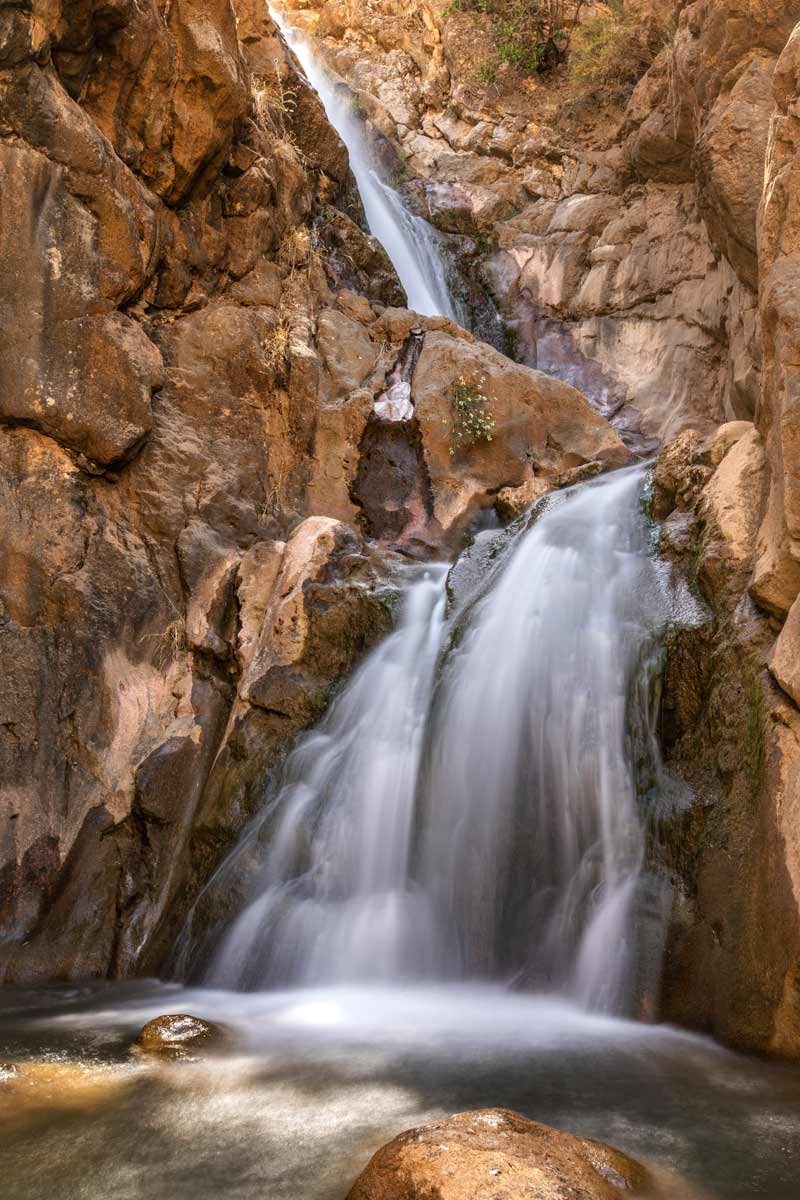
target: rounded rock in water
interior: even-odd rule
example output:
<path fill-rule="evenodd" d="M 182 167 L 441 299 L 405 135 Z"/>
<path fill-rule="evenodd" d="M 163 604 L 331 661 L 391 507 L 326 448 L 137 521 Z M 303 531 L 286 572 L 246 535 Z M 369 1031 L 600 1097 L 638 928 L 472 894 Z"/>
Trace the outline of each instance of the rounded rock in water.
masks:
<path fill-rule="evenodd" d="M 185 1059 L 221 1052 L 230 1046 L 230 1035 L 224 1027 L 187 1014 L 165 1014 L 150 1021 L 142 1028 L 132 1048 L 133 1052 L 139 1056 L 172 1059 Z"/>

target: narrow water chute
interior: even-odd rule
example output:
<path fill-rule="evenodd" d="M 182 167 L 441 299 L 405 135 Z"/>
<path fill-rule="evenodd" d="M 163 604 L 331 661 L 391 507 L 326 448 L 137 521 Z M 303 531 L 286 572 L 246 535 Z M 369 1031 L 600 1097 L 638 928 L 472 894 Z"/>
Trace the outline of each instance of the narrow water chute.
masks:
<path fill-rule="evenodd" d="M 270 8 L 271 15 L 300 63 L 309 82 L 320 96 L 329 121 L 346 145 L 371 234 L 379 240 L 389 256 L 407 295 L 409 308 L 425 316 L 445 316 L 457 323 L 466 324 L 466 314 L 459 311 L 449 289 L 435 231 L 429 223 L 409 211 L 396 191 L 380 177 L 364 131 L 362 120 L 353 111 L 353 97 L 346 88 L 337 84 L 321 63 L 303 33 L 290 25 L 277 8 Z"/>

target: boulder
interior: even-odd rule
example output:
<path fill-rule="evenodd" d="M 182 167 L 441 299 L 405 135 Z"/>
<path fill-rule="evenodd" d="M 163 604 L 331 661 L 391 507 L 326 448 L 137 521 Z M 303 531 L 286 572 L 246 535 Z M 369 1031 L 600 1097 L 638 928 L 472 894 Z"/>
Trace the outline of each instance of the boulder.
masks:
<path fill-rule="evenodd" d="M 133 1052 L 139 1056 L 174 1060 L 187 1059 L 223 1052 L 231 1046 L 230 1034 L 222 1026 L 188 1014 L 166 1014 L 151 1020 L 142 1028 L 132 1048 Z"/>
<path fill-rule="evenodd" d="M 711 592 L 716 595 L 738 570 L 749 565 L 754 552 L 766 476 L 766 464 L 763 442 L 757 430 L 753 426 L 748 433 L 740 437 L 718 465 L 704 492 L 703 510 L 707 526 L 704 547 L 702 570 L 707 578 Z"/>
<path fill-rule="evenodd" d="M 464 529 L 478 508 L 487 506 L 501 489 L 520 487 L 535 475 L 550 480 L 552 487 L 563 470 L 596 460 L 608 465 L 623 465 L 630 455 L 611 426 L 575 388 L 540 372 L 515 363 L 485 344 L 454 337 L 447 331 L 428 332 L 414 377 L 412 392 L 432 494 L 432 516 L 449 539 Z M 486 396 L 486 414 L 492 423 L 491 432 L 468 445 L 454 442 L 453 394 L 460 380 Z"/>
<path fill-rule="evenodd" d="M 800 708 L 800 596 L 794 602 L 778 637 L 769 660 L 770 671 L 783 690 L 790 696 L 796 705 Z"/>
<path fill-rule="evenodd" d="M 560 1132 L 503 1109 L 489 1109 L 463 1113 L 405 1132 L 377 1152 L 349 1192 L 348 1200 L 475 1200 L 588 1200 L 609 1200 L 626 1195 L 643 1194 L 651 1183 L 647 1171 L 635 1161 L 602 1143 Z"/>

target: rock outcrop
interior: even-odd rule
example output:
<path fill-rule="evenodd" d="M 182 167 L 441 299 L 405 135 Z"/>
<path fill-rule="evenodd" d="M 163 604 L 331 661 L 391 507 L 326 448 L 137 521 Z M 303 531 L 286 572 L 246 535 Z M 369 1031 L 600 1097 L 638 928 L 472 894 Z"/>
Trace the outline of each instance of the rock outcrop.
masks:
<path fill-rule="evenodd" d="M 758 609 L 747 591 L 758 552 L 759 515 L 765 508 L 770 466 L 763 437 L 753 425 L 737 421 L 706 439 L 687 431 L 661 455 L 654 473 L 653 508 L 662 521 L 662 549 L 686 574 L 705 606 L 706 619 L 676 631 L 669 643 L 664 685 L 662 740 L 668 766 L 690 785 L 693 800 L 663 818 L 653 846 L 654 857 L 672 872 L 676 887 L 665 965 L 663 1015 L 751 1049 L 797 1057 L 800 1053 L 800 887 L 800 841 L 796 811 L 800 788 L 800 712 L 774 680 L 786 669 L 774 620 Z"/>
<path fill-rule="evenodd" d="M 800 142 L 797 106 L 800 99 L 800 25 L 787 40 L 772 74 L 774 100 L 757 237 L 760 305 L 764 367 L 755 427 L 722 427 L 710 457 L 690 441 L 670 452 L 684 482 L 674 493 L 674 510 L 665 527 L 676 531 L 679 554 L 690 554 L 693 572 L 711 609 L 705 633 L 674 647 L 668 678 L 669 746 L 675 764 L 694 785 L 700 803 L 669 838 L 678 852 L 683 886 L 668 959 L 666 1002 L 669 1014 L 748 1047 L 797 1057 L 800 1053 L 800 723 L 797 671 L 800 653 L 797 503 L 799 464 L 795 409 L 800 248 L 796 213 Z M 732 5 L 736 18 L 724 26 L 709 12 L 718 75 L 725 74 L 729 40 L 746 27 L 771 52 L 778 50 L 792 6 L 767 6 L 752 27 L 753 7 Z M 701 978 L 703 988 L 687 986 L 688 980 Z"/>
<path fill-rule="evenodd" d="M 506 1200 L 510 1197 L 550 1200 L 608 1200 L 625 1195 L 655 1195 L 648 1173 L 637 1162 L 601 1143 L 563 1133 L 501 1108 L 462 1113 L 403 1133 L 376 1153 L 352 1188 L 347 1200 L 414 1200 L 421 1195 L 434 1200 Z"/>

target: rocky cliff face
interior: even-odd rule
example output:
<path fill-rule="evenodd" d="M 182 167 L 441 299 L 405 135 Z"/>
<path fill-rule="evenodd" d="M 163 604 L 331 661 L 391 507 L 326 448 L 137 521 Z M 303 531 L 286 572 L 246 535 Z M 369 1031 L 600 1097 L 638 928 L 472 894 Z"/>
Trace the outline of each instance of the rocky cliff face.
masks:
<path fill-rule="evenodd" d="M 774 110 L 770 123 L 764 189 L 758 226 L 758 270 L 764 369 L 755 427 L 740 423 L 723 427 L 710 445 L 686 435 L 663 453 L 656 476 L 656 503 L 666 520 L 664 534 L 668 551 L 684 561 L 710 607 L 704 629 L 677 639 L 668 665 L 666 741 L 673 763 L 693 785 L 699 803 L 673 823 L 665 841 L 682 882 L 668 956 L 665 1001 L 669 1014 L 753 1048 L 798 1056 L 800 1047 L 800 763 L 798 557 L 794 510 L 798 471 L 793 394 L 797 357 L 797 306 L 800 254 L 796 215 L 800 81 L 800 28 L 795 28 L 773 71 Z M 702 987 L 686 986 L 691 979 L 703 980 Z"/>
<path fill-rule="evenodd" d="M 800 13 L 797 3 L 676 3 L 676 30 L 634 91 L 626 108 L 576 102 L 563 78 L 524 79 L 508 66 L 488 77 L 481 67 L 491 58 L 491 31 L 465 7 L 437 0 L 363 2 L 359 0 L 289 0 L 287 10 L 311 32 L 330 64 L 352 88 L 375 144 L 403 190 L 451 239 L 454 252 L 471 279 L 477 267 L 505 319 L 519 358 L 576 383 L 607 413 L 626 406 L 618 423 L 664 439 L 689 426 L 709 430 L 726 418 L 753 419 L 758 398 L 761 355 L 757 307 L 756 231 L 770 118 L 774 66 Z"/>
<path fill-rule="evenodd" d="M 694 803 L 663 815 L 652 853 L 676 884 L 664 988 L 664 1014 L 759 1050 L 800 1054 L 800 492 L 795 409 L 798 365 L 800 90 L 800 3 L 702 0 L 681 6 L 675 32 L 621 109 L 574 106 L 557 76 L 530 82 L 502 70 L 490 86 L 477 75 L 486 31 L 443 1 L 317 0 L 296 12 L 355 95 L 381 161 L 408 198 L 444 232 L 479 328 L 488 294 L 502 311 L 517 363 L 447 321 L 411 314 L 386 254 L 367 234 L 343 147 L 262 6 L 249 0 L 41 3 L 0 6 L 0 885 L 0 975 L 7 980 L 154 971 L 194 895 L 257 802 L 264 775 L 295 734 L 320 714 L 334 686 L 390 624 L 388 597 L 399 556 L 449 553 L 483 507 L 511 517 L 544 491 L 627 458 L 604 413 L 630 434 L 666 441 L 653 481 L 664 551 L 690 579 L 706 609 L 705 622 L 674 634 L 666 666 L 663 735 L 669 766 L 690 784 Z M 457 397 L 479 405 L 493 436 L 459 439 Z"/>
<path fill-rule="evenodd" d="M 446 322 L 422 322 L 402 309 L 403 293 L 382 248 L 363 232 L 346 151 L 277 35 L 264 7 L 247 0 L 34 3 L 0 6 L 0 656 L 0 975 L 7 980 L 116 974 L 155 969 L 196 890 L 257 801 L 264 773 L 294 734 L 319 714 L 337 681 L 390 623 L 386 601 L 396 547 L 416 553 L 440 552 L 503 487 L 553 486 L 580 462 L 625 459 L 618 437 L 574 389 L 507 362 Z M 452 381 L 473 371 L 487 380 L 499 437 L 462 453 L 447 471 Z M 403 427 L 379 422 L 373 409 L 413 327 L 423 355 L 413 375 L 414 420 Z M 409 449 L 408 503 L 400 517 L 386 473 L 394 462 L 389 442 L 400 427 Z"/>

